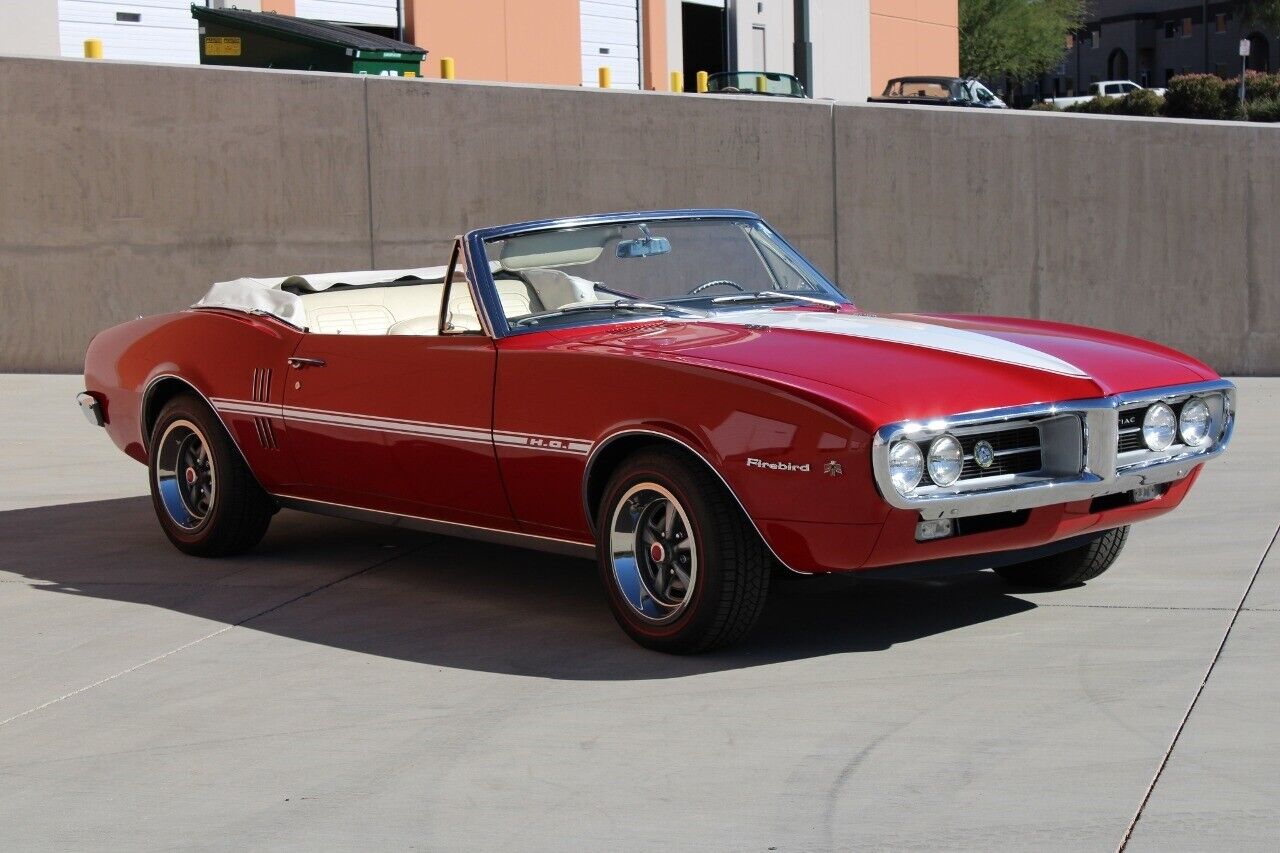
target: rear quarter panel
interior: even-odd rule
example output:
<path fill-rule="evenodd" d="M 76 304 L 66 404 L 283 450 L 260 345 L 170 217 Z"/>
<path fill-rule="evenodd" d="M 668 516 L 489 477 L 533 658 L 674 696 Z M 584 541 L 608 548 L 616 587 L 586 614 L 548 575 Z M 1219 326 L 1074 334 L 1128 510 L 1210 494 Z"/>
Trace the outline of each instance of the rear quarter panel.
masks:
<path fill-rule="evenodd" d="M 172 376 L 194 387 L 204 398 L 252 399 L 255 369 L 272 370 L 266 389 L 269 402 L 281 401 L 287 366 L 285 360 L 299 344 L 300 333 L 281 323 L 266 318 L 213 310 L 193 310 L 138 319 L 109 329 L 93 338 L 85 358 L 85 388 L 102 403 L 108 435 L 125 453 L 140 462 L 147 463 L 146 427 L 143 421 L 144 397 L 151 384 Z M 269 490 L 296 480 L 296 471 L 286 451 L 262 447 L 251 416 L 219 415 L 262 485 Z M 273 418 L 273 427 L 282 434 L 284 422 Z M 280 447 L 288 446 L 281 435 Z"/>

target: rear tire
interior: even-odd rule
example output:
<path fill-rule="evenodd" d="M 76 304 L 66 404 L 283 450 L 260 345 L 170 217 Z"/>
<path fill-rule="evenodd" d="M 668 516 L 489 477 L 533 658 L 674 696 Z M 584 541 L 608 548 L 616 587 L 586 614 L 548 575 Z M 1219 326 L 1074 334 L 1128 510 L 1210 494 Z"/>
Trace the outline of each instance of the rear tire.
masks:
<path fill-rule="evenodd" d="M 184 553 L 204 557 L 228 556 L 249 550 L 261 540 L 276 509 L 270 497 L 259 486 L 219 420 L 202 399 L 190 394 L 179 395 L 166 404 L 160 413 L 150 439 L 148 467 L 152 501 L 160 525 L 172 543 Z"/>
<path fill-rule="evenodd" d="M 1082 584 L 1099 576 L 1112 565 L 1119 555 L 1128 537 L 1129 526 L 1108 530 L 1100 537 L 1081 547 L 1036 560 L 995 569 L 996 573 L 1009 582 L 1014 584 L 1054 589 L 1058 589 Z"/>
<path fill-rule="evenodd" d="M 613 614 L 624 631 L 641 646 L 669 653 L 692 654 L 743 640 L 757 622 L 764 607 L 774 560 L 763 542 L 725 486 L 703 467 L 672 450 L 644 450 L 625 460 L 609 480 L 597 514 L 598 568 Z"/>

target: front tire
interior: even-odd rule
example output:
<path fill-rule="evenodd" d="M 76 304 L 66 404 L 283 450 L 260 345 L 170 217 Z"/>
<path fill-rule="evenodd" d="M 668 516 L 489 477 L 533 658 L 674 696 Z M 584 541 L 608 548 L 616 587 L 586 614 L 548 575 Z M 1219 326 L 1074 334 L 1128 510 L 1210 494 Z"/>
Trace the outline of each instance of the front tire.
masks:
<path fill-rule="evenodd" d="M 758 621 L 766 599 L 773 561 L 763 542 L 725 487 L 705 468 L 670 450 L 644 450 L 626 460 L 610 479 L 596 517 L 598 567 L 613 614 L 624 631 L 641 646 L 670 653 L 691 654 L 730 644 L 743 639 Z"/>
<path fill-rule="evenodd" d="M 216 416 L 200 398 L 182 393 L 164 406 L 151 433 L 148 464 L 152 501 L 160 525 L 171 542 L 184 553 L 205 557 L 229 556 L 251 549 L 264 535 L 276 508 L 270 498 L 260 487 Z"/>
<path fill-rule="evenodd" d="M 1126 526 L 1108 531 L 1098 538 L 1081 547 L 1039 559 L 995 569 L 996 573 L 1010 583 L 1052 589 L 1058 589 L 1080 585 L 1101 575 L 1115 562 L 1127 540 L 1130 527 Z"/>

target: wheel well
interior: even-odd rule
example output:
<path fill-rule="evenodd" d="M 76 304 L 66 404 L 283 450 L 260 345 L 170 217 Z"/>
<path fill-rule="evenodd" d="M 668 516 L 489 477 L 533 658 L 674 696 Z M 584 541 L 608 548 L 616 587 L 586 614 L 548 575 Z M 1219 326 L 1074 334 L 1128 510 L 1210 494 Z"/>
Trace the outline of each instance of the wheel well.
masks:
<path fill-rule="evenodd" d="M 680 442 L 662 435 L 653 433 L 637 433 L 624 435 L 608 441 L 606 445 L 594 454 L 587 474 L 584 492 L 585 509 L 590 529 L 594 532 L 597 512 L 609 480 L 620 465 L 630 456 L 645 449 L 656 447 L 672 451 L 689 460 L 694 464 L 710 467 L 706 460 Z"/>
<path fill-rule="evenodd" d="M 200 396 L 193 386 L 183 380 L 171 376 L 161 378 L 149 387 L 143 400 L 141 422 L 144 446 L 148 446 L 151 434 L 160 413 L 168 402 L 181 393 L 190 392 Z"/>

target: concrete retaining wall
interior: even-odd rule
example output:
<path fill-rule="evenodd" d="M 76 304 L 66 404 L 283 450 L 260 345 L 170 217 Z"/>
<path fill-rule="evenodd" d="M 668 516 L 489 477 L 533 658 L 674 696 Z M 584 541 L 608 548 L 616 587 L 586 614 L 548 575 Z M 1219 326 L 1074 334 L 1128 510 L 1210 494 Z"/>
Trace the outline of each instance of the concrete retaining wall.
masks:
<path fill-rule="evenodd" d="M 1035 114 L 1011 114 L 455 83 L 0 57 L 0 371 L 78 371 L 86 343 L 97 330 L 130 317 L 185 307 L 216 279 L 292 272 L 444 263 L 450 238 L 471 227 L 555 215 L 654 207 L 721 206 L 755 209 L 777 226 L 863 305 L 874 310 L 972 311 L 1033 316 L 1123 330 L 1187 350 L 1227 373 L 1280 373 L 1280 252 L 1274 236 L 1280 197 L 1280 130 L 1267 127 Z"/>

